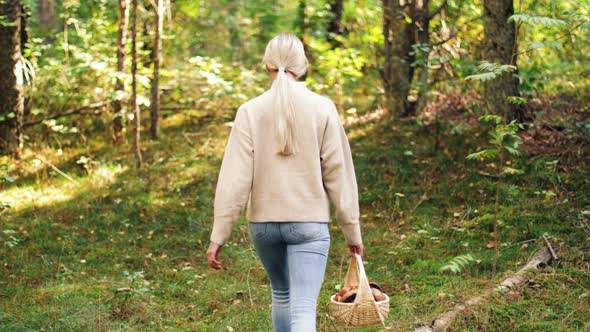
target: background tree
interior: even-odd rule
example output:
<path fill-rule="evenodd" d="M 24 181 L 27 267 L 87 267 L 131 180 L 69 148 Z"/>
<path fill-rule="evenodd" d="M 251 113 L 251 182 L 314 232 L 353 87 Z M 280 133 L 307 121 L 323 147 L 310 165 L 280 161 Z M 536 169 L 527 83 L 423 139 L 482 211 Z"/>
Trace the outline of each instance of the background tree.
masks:
<path fill-rule="evenodd" d="M 153 53 L 153 76 L 151 88 L 151 124 L 150 131 L 152 139 L 157 139 L 159 135 L 160 99 L 160 64 L 162 56 L 162 41 L 161 37 L 163 25 L 163 21 L 166 8 L 163 0 L 158 0 L 155 9 L 156 14 L 155 19 L 154 46 Z"/>
<path fill-rule="evenodd" d="M 55 0 L 39 0 L 38 2 L 39 26 L 42 33 L 48 33 L 54 30 L 56 26 L 56 5 Z"/>
<path fill-rule="evenodd" d="M 132 36 L 131 34 L 132 42 L 132 90 L 131 103 L 133 108 L 134 122 L 134 133 L 133 148 L 136 160 L 136 168 L 139 169 L 142 165 L 142 155 L 140 147 L 140 135 L 141 129 L 140 110 L 137 98 L 138 76 L 137 69 L 138 69 L 137 48 L 137 20 L 138 0 L 132 0 Z"/>
<path fill-rule="evenodd" d="M 22 22 L 23 8 L 19 0 L 2 0 L 0 4 L 0 111 L 0 148 L 2 153 L 14 153 L 18 156 L 23 147 L 23 140 L 22 127 L 24 108 L 23 83 L 23 65 L 21 40 L 24 27 L 20 26 Z"/>
<path fill-rule="evenodd" d="M 408 99 L 414 76 L 415 68 L 425 68 L 421 71 L 419 80 L 426 88 L 428 80 L 428 56 L 430 52 L 429 23 L 431 18 L 428 7 L 429 0 L 411 0 L 403 2 L 398 0 L 383 0 L 383 19 L 384 51 L 384 67 L 382 73 L 387 106 L 395 114 L 404 116 L 415 113 L 416 103 L 411 103 Z M 424 96 L 428 90 L 424 88 L 420 90 Z M 420 61 L 416 64 L 418 54 Z"/>
<path fill-rule="evenodd" d="M 334 0 L 330 2 L 330 9 L 331 17 L 328 24 L 327 31 L 327 37 L 329 42 L 331 43 L 332 47 L 338 47 L 343 44 L 339 41 L 339 37 L 344 33 L 344 28 L 342 24 L 342 15 L 344 4 L 344 0 Z"/>
<path fill-rule="evenodd" d="M 513 21 L 508 20 L 514 13 L 513 0 L 483 0 L 483 7 L 484 37 L 483 59 L 488 62 L 495 63 L 502 65 L 509 65 L 516 66 L 516 55 L 517 51 L 516 42 L 515 25 Z M 524 120 L 524 116 L 522 107 L 508 102 L 508 97 L 513 96 L 519 96 L 519 84 L 518 80 L 512 72 L 504 72 L 497 79 L 486 81 L 484 85 L 484 103 L 487 110 L 492 114 L 500 114 L 506 119 L 515 119 Z"/>
<path fill-rule="evenodd" d="M 128 0 L 119 0 L 118 3 L 119 12 L 117 42 L 117 74 L 115 88 L 116 96 L 113 105 L 114 110 L 113 125 L 113 138 L 115 143 L 120 142 L 124 137 L 123 129 L 126 116 L 126 113 L 123 107 L 124 82 L 123 78 L 125 65 L 126 53 L 126 46 L 129 12 Z"/>

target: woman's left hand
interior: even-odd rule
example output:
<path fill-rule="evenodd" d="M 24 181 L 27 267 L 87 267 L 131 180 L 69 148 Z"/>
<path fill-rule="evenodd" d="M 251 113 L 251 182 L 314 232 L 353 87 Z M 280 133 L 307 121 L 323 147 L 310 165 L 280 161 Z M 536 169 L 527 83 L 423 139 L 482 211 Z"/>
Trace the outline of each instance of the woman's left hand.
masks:
<path fill-rule="evenodd" d="M 218 270 L 222 269 L 222 266 L 220 261 L 219 260 L 219 256 L 221 249 L 222 246 L 216 243 L 212 242 L 210 242 L 210 244 L 206 254 L 207 256 L 208 263 L 210 267 L 216 270 Z"/>

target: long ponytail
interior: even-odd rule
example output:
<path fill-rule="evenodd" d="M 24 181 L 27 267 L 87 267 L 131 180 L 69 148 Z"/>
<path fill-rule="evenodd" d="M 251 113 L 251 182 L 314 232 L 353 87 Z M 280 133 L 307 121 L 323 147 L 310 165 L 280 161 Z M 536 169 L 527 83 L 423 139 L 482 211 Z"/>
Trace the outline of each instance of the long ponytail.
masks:
<path fill-rule="evenodd" d="M 278 70 L 278 75 L 271 88 L 273 90 L 275 103 L 275 127 L 279 149 L 278 153 L 284 156 L 288 156 L 297 153 L 296 124 L 296 116 L 295 111 L 291 97 L 291 84 L 290 80 L 287 76 L 284 68 L 281 66 Z"/>
<path fill-rule="evenodd" d="M 266 49 L 263 61 L 268 68 L 274 70 L 278 71 L 277 76 L 272 85 L 271 90 L 274 101 L 274 123 L 277 141 L 278 149 L 277 153 L 284 156 L 294 155 L 298 149 L 298 144 L 296 124 L 296 112 L 293 104 L 292 95 L 293 82 L 287 77 L 287 73 L 291 73 L 297 78 L 301 77 L 307 70 L 307 61 L 301 41 L 294 34 L 281 34 L 271 40 Z"/>

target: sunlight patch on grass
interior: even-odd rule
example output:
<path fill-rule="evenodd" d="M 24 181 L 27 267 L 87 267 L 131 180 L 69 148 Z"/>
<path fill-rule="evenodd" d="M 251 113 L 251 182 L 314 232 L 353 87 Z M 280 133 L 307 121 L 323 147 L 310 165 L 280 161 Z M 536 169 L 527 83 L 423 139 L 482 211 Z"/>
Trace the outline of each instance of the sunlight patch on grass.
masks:
<path fill-rule="evenodd" d="M 90 188 L 94 190 L 105 186 L 114 182 L 118 174 L 125 172 L 128 166 L 116 165 L 108 165 L 104 164 L 96 167 L 88 177 L 78 178 L 73 178 L 74 182 L 62 177 L 53 179 L 53 185 L 41 186 L 33 184 L 20 187 L 16 186 L 0 192 L 0 201 L 9 203 L 12 212 L 17 212 L 30 206 L 39 207 L 49 206 L 70 200 L 84 193 Z"/>

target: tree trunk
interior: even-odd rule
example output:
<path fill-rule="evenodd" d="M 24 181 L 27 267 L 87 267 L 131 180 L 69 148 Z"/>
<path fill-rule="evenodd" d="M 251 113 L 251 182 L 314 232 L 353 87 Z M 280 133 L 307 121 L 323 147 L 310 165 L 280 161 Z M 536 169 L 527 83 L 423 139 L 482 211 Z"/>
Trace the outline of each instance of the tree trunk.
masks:
<path fill-rule="evenodd" d="M 419 1 L 416 1 L 415 13 L 414 17 L 417 24 L 415 31 L 418 48 L 417 56 L 420 58 L 417 77 L 418 81 L 418 87 L 417 104 L 415 108 L 415 113 L 420 114 L 426 105 L 428 99 L 429 83 L 429 56 L 431 49 L 430 37 L 429 32 L 431 15 L 429 11 L 429 0 L 423 0 Z"/>
<path fill-rule="evenodd" d="M 126 51 L 125 49 L 127 34 L 129 15 L 129 8 L 127 0 L 119 0 L 119 17 L 117 43 L 117 75 L 115 89 L 118 95 L 124 92 L 124 82 L 121 76 L 124 74 L 125 61 L 126 57 Z M 125 117 L 126 113 L 121 100 L 118 96 L 113 105 L 114 110 L 113 125 L 113 140 L 115 144 L 121 142 L 125 136 L 123 132 Z"/>
<path fill-rule="evenodd" d="M 484 12 L 483 11 L 484 28 L 484 42 L 483 59 L 487 61 L 504 65 L 507 64 L 516 65 L 516 61 L 512 55 L 516 53 L 515 26 L 513 22 L 508 22 L 508 18 L 514 13 L 513 0 L 483 0 Z M 486 81 L 484 85 L 484 97 L 485 107 L 489 113 L 503 115 L 506 120 L 513 119 L 523 119 L 523 113 L 521 108 L 512 105 L 506 100 L 510 96 L 518 96 L 518 79 L 514 77 L 513 73 L 504 73 L 497 78 L 493 80 Z"/>
<path fill-rule="evenodd" d="M 52 32 L 56 25 L 56 7 L 55 0 L 39 0 L 38 4 L 39 8 L 38 7 L 39 15 L 39 24 L 41 32 L 45 34 Z"/>
<path fill-rule="evenodd" d="M 328 24 L 327 30 L 328 34 L 327 38 L 333 48 L 342 46 L 341 42 L 337 40 L 339 35 L 340 37 L 344 32 L 344 30 L 341 22 L 343 9 L 343 0 L 333 0 L 330 4 L 330 9 L 332 16 Z"/>
<path fill-rule="evenodd" d="M 303 36 L 305 35 L 306 29 L 306 1 L 304 0 L 299 0 L 298 6 L 297 9 L 297 14 L 294 22 L 293 29 L 294 33 L 301 39 L 303 40 Z"/>
<path fill-rule="evenodd" d="M 136 168 L 139 169 L 142 165 L 142 158 L 140 146 L 140 130 L 141 126 L 140 117 L 140 110 L 137 101 L 137 61 L 138 63 L 137 54 L 137 18 L 138 0 L 132 0 L 132 75 L 132 93 L 131 100 L 135 122 L 133 147 L 136 159 Z"/>
<path fill-rule="evenodd" d="M 12 153 L 18 158 L 24 145 L 22 132 L 23 110 L 24 112 L 22 61 L 21 36 L 21 23 L 22 7 L 19 0 L 5 0 L 0 2 L 0 15 L 5 23 L 0 25 L 0 74 L 0 117 L 0 149 L 2 154 L 8 153 Z"/>
<path fill-rule="evenodd" d="M 30 60 L 31 55 L 29 54 L 26 58 L 24 50 L 28 47 L 30 37 L 29 26 L 29 21 L 30 17 L 29 10 L 27 5 L 23 5 L 22 10 L 20 32 L 21 38 L 20 36 L 21 54 L 28 60 Z M 22 122 L 23 123 L 29 118 L 32 112 L 33 101 L 31 97 L 29 92 L 32 85 L 31 82 L 34 79 L 30 75 L 27 82 L 25 75 L 23 77 L 23 83 L 24 105 L 23 113 Z"/>
<path fill-rule="evenodd" d="M 163 24 L 164 11 L 165 9 L 163 0 L 158 0 L 157 4 L 155 22 L 156 27 L 155 32 L 153 55 L 153 62 L 154 66 L 153 77 L 151 88 L 151 126 L 150 131 L 152 140 L 158 139 L 159 135 L 160 98 L 159 83 L 159 73 L 162 54 L 161 55 L 162 43 L 161 36 Z"/>
<path fill-rule="evenodd" d="M 408 24 L 405 19 L 406 14 L 399 0 L 383 0 L 383 27 L 385 59 L 385 65 L 382 74 L 386 100 L 386 106 L 392 116 L 397 116 L 404 115 L 408 107 L 408 103 L 407 99 L 411 82 L 410 79 L 411 63 L 409 60 L 408 55 L 412 45 L 408 37 Z"/>
<path fill-rule="evenodd" d="M 385 59 L 385 65 L 382 72 L 387 108 L 391 111 L 392 115 L 405 116 L 415 113 L 416 102 L 409 103 L 408 98 L 414 76 L 416 56 L 414 46 L 424 46 L 429 49 L 429 27 L 430 15 L 428 9 L 428 0 L 409 0 L 405 1 L 395 0 L 383 0 L 383 24 Z M 428 82 L 428 50 L 421 56 L 423 61 L 418 68 L 424 68 L 419 75 L 419 80 Z M 423 89 L 422 94 L 427 93 Z"/>

